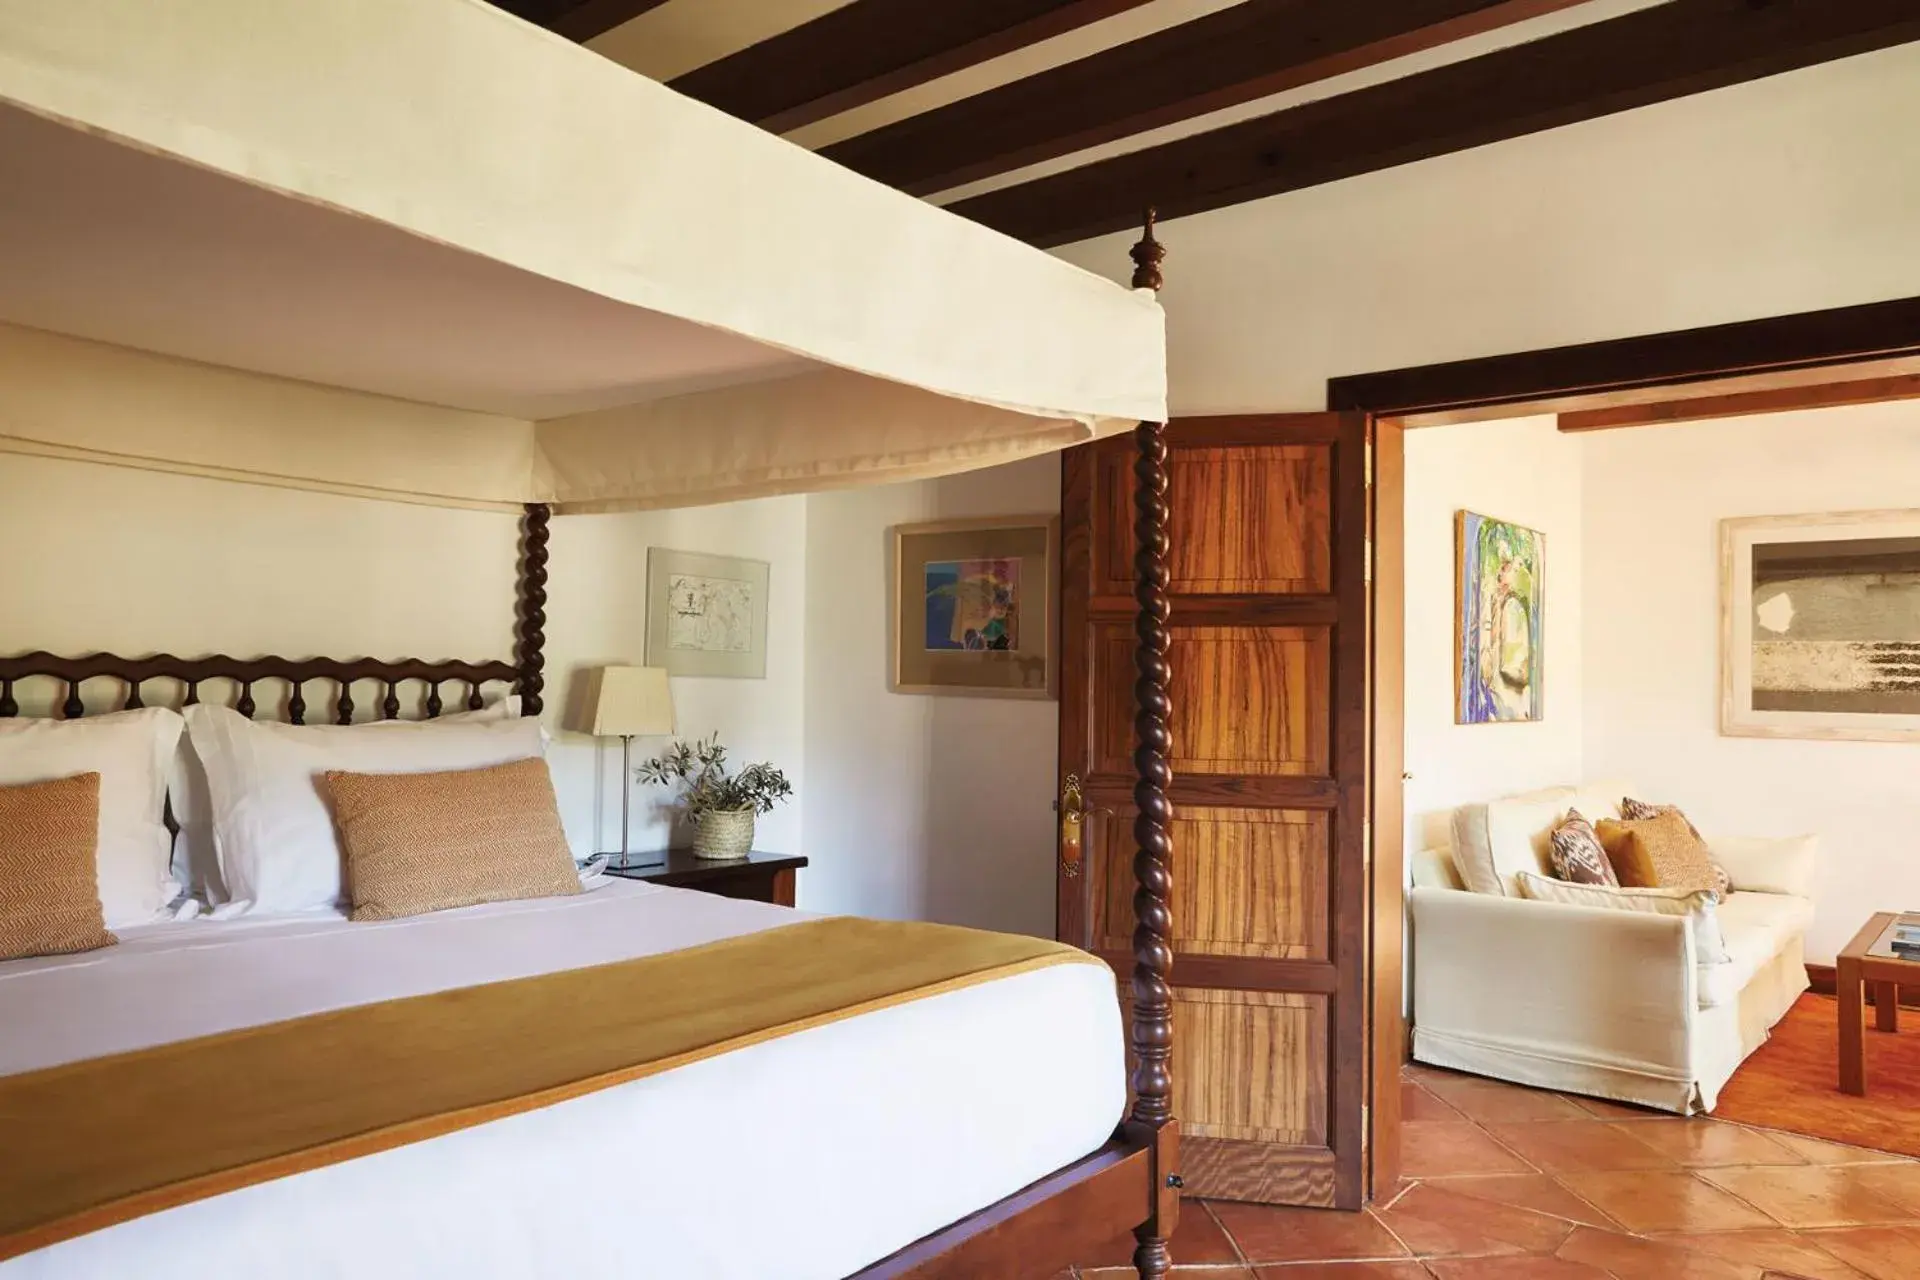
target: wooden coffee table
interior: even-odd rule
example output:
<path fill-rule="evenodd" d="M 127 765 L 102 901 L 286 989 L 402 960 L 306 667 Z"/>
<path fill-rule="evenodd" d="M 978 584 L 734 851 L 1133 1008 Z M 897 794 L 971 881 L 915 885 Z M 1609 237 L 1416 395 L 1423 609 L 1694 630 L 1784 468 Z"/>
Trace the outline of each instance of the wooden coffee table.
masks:
<path fill-rule="evenodd" d="M 1839 1030 L 1840 1089 L 1852 1095 L 1865 1095 L 1864 1028 L 1864 989 L 1870 983 L 1875 990 L 1876 1028 L 1882 1032 L 1898 1031 L 1899 1006 L 1898 989 L 1901 984 L 1920 986 L 1920 963 L 1896 957 L 1890 944 L 1894 927 L 1903 917 L 1893 913 L 1875 914 L 1836 959 Z"/>

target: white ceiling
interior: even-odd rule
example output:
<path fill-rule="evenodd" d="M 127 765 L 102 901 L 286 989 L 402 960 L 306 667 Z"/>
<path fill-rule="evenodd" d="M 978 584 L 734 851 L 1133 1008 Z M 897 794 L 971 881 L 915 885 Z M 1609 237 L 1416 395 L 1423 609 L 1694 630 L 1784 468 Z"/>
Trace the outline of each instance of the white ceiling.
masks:
<path fill-rule="evenodd" d="M 812 363 L 736 336 L 624 304 L 339 211 L 298 201 L 0 106 L 0 320 L 198 361 L 458 408 L 540 419 L 798 372 Z M 278 309 L 260 305 L 267 291 L 300 301 Z"/>

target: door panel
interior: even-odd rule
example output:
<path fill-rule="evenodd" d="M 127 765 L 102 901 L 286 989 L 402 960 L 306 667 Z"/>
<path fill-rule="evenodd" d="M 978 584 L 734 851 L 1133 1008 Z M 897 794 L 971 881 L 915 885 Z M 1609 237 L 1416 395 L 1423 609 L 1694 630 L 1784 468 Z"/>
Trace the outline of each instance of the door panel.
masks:
<path fill-rule="evenodd" d="M 1330 634 L 1327 628 L 1207 626 L 1174 626 L 1169 632 L 1172 669 L 1172 766 L 1177 773 L 1244 775 L 1326 775 L 1330 743 L 1328 708 L 1330 672 Z"/>
<path fill-rule="evenodd" d="M 1330 674 L 1330 632 L 1324 628 L 1209 626 L 1169 627 L 1172 767 L 1176 775 L 1326 775 L 1331 744 L 1327 711 Z M 1093 777 L 1098 783 L 1132 789 L 1134 638 L 1131 621 L 1094 624 L 1095 686 L 1104 697 Z"/>
<path fill-rule="evenodd" d="M 1361 1203 L 1366 1009 L 1367 421 L 1361 416 L 1286 415 L 1176 421 L 1169 427 L 1173 818 L 1174 1090 L 1189 1194 L 1355 1208 Z M 1132 440 L 1118 439 L 1071 451 L 1063 468 L 1063 517 L 1068 554 L 1063 588 L 1061 773 L 1079 776 L 1092 812 L 1082 869 L 1060 878 L 1060 936 L 1125 966 L 1130 963 L 1134 680 Z"/>
<path fill-rule="evenodd" d="M 1330 454 L 1317 445 L 1246 445 L 1235 447 L 1175 448 L 1169 458 L 1169 589 L 1176 594 L 1318 593 L 1329 590 L 1331 569 Z M 1095 504 L 1104 518 L 1094 595 L 1132 597 L 1132 457 L 1130 451 L 1109 449 L 1099 459 Z M 1270 503 L 1274 508 L 1261 520 L 1248 521 L 1240 514 Z"/>
<path fill-rule="evenodd" d="M 1327 959 L 1330 945 L 1328 923 L 1329 826 L 1326 814 L 1268 809 L 1187 807 L 1177 812 L 1173 824 L 1173 942 L 1177 956 L 1237 956 L 1264 959 Z M 1099 862 L 1105 883 L 1094 950 L 1120 952 L 1131 946 L 1132 912 L 1131 832 L 1124 822 L 1103 825 L 1107 845 Z"/>
<path fill-rule="evenodd" d="M 1173 513 L 1169 563 L 1171 590 L 1177 593 L 1292 594 L 1328 591 L 1330 585 L 1331 545 L 1329 450 L 1316 446 L 1246 446 L 1234 448 L 1198 448 L 1170 457 L 1170 502 Z M 1261 519 L 1247 520 L 1242 513 L 1260 509 Z"/>
<path fill-rule="evenodd" d="M 1328 1016 L 1327 999 L 1321 996 L 1174 987 L 1174 1111 L 1182 1125 L 1182 1138 L 1213 1138 L 1308 1147 L 1326 1147 L 1328 1135 L 1325 1082 Z M 1270 1086 L 1275 1077 L 1303 1083 L 1303 1088 L 1276 1089 Z"/>

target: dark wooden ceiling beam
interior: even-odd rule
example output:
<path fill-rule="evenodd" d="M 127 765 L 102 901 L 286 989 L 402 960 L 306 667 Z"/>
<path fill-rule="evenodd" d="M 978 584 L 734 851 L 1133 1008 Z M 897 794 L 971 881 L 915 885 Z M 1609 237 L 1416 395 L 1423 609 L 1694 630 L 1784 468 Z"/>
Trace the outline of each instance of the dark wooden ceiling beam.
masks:
<path fill-rule="evenodd" d="M 1132 227 L 1145 205 L 1155 205 L 1164 221 L 1429 158 L 1920 39 L 1920 4 L 1913 0 L 1673 0 L 1655 7 L 1405 78 L 1127 154 L 954 203 L 950 209 L 1037 245 L 1058 245 Z"/>
<path fill-rule="evenodd" d="M 1551 399 L 1653 387 L 1674 387 L 1733 377 L 1920 357 L 1920 296 L 1652 334 L 1340 377 L 1328 382 L 1328 408 L 1398 416 L 1502 405 L 1531 404 Z"/>
<path fill-rule="evenodd" d="M 868 176 L 911 193 L 924 195 L 1219 110 L 1572 6 L 1580 0 L 1249 0 L 1242 3 L 823 148 L 822 154 Z"/>
<path fill-rule="evenodd" d="M 666 0 L 492 0 L 498 7 L 577 42 L 585 42 L 663 4 Z"/>
<path fill-rule="evenodd" d="M 676 90 L 775 132 L 784 132 L 1141 5 L 1147 0 L 853 0 L 816 19 L 685 74 L 670 82 Z"/>

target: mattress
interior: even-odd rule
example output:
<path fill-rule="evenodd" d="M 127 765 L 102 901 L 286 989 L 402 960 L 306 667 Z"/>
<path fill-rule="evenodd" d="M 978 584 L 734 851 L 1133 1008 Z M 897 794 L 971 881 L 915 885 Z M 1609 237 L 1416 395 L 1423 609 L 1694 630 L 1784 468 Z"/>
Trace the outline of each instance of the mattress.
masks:
<path fill-rule="evenodd" d="M 167 1210 L 0 1263 L 0 1280 L 459 1276 L 476 1280 L 541 1277 L 701 1280 L 824 1280 L 845 1276 L 1093 1151 L 1109 1137 L 1125 1106 L 1123 1038 L 1110 974 L 1090 965 L 1054 965 L 819 1026 L 535 1111 Z M 125 931 L 116 949 L 0 964 L 0 1076 L 370 1002 L 671 951 L 791 922 L 791 910 L 616 879 L 578 897 L 497 904 L 389 922 L 354 924 L 334 915 L 162 923 Z M 218 1082 L 212 1081 L 181 1108 L 218 1108 Z"/>

